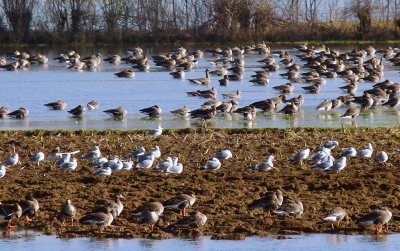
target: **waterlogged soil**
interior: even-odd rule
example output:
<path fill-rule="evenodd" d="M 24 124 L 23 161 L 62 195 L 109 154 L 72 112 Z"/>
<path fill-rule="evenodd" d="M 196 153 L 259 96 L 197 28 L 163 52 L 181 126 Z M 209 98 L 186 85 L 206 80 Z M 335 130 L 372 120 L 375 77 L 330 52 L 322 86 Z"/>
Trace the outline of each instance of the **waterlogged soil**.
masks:
<path fill-rule="evenodd" d="M 387 233 L 400 232 L 399 216 L 400 204 L 400 181 L 398 168 L 400 160 L 400 154 L 394 151 L 400 146 L 400 127 L 383 128 L 353 128 L 331 129 L 302 128 L 253 130 L 249 129 L 216 129 L 212 128 L 167 130 L 159 137 L 145 136 L 145 131 L 6 131 L 0 133 L 0 154 L 2 161 L 16 152 L 20 155 L 21 164 L 7 168 L 7 173 L 0 181 L 1 194 L 0 199 L 1 203 L 11 203 L 23 200 L 26 194 L 30 193 L 40 202 L 40 208 L 32 222 L 26 223 L 22 217 L 13 223 L 19 227 L 39 228 L 48 234 L 56 234 L 61 237 L 100 237 L 133 238 L 140 237 L 161 239 L 177 236 L 208 235 L 215 239 L 242 239 L 246 236 L 252 235 L 318 233 L 334 233 L 349 234 L 374 233 L 373 227 L 356 225 L 356 220 L 376 207 L 387 206 L 393 214 Z M 58 170 L 53 163 L 42 163 L 38 166 L 26 162 L 31 155 L 42 150 L 46 155 L 58 145 L 62 152 L 80 150 L 76 157 L 91 151 L 96 144 L 100 147 L 102 155 L 109 158 L 114 155 L 125 156 L 143 145 L 148 151 L 158 144 L 162 153 L 161 158 L 156 159 L 154 166 L 169 156 L 177 156 L 185 168 L 180 175 L 168 175 L 148 169 L 113 172 L 111 176 L 94 176 L 90 161 L 79 159 L 77 171 Z M 370 141 L 374 148 L 374 157 L 381 149 L 389 153 L 388 164 L 374 163 L 367 159 L 351 158 L 344 170 L 339 173 L 312 170 L 312 163 L 291 162 L 290 158 L 301 149 L 310 148 L 312 154 L 326 141 L 331 139 L 339 141 L 339 147 L 332 150 L 332 155 L 337 156 L 343 147 L 364 148 Z M 208 217 L 206 225 L 196 230 L 177 228 L 173 224 L 181 218 L 178 211 L 166 209 L 152 232 L 148 225 L 139 224 L 137 217 L 132 215 L 133 210 L 148 201 L 164 201 L 175 195 L 194 192 L 197 201 L 187 212 L 200 211 Z M 103 233 L 89 227 L 80 225 L 62 227 L 57 217 L 60 206 L 66 199 L 70 199 L 77 209 L 77 220 L 96 207 L 110 201 L 114 193 L 122 193 L 125 198 L 123 212 L 113 221 L 114 228 L 106 228 Z M 266 217 L 262 210 L 248 210 L 246 206 L 269 191 L 274 191 L 279 188 L 285 194 L 303 202 L 304 212 L 301 217 L 287 216 Z M 341 206 L 349 212 L 350 220 L 347 227 L 343 222 L 339 228 L 332 229 L 330 224 L 322 220 L 326 211 L 335 206 Z M 233 154 L 233 158 L 222 161 L 222 167 L 216 171 L 206 171 L 198 170 L 221 149 L 229 149 Z M 264 161 L 268 155 L 275 155 L 274 169 L 266 172 L 251 169 Z M 6 227 L 7 221 L 2 221 L 0 227 Z"/>

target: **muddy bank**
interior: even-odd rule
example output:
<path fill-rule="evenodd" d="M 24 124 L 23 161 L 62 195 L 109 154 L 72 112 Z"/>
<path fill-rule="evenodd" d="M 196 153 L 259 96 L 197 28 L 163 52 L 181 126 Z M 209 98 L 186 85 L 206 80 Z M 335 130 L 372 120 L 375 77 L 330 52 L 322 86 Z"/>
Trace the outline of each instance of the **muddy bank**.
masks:
<path fill-rule="evenodd" d="M 40 202 L 40 209 L 32 223 L 25 223 L 22 218 L 14 223 L 19 226 L 37 227 L 47 233 L 55 233 L 62 237 L 76 237 L 87 236 L 131 238 L 144 237 L 159 239 L 191 235 L 209 235 L 216 239 L 226 238 L 241 239 L 249 235 L 308 233 L 333 233 L 356 234 L 374 231 L 372 227 L 359 226 L 355 220 L 377 207 L 386 206 L 394 213 L 387 232 L 400 232 L 398 212 L 400 208 L 400 179 L 398 173 L 399 153 L 394 152 L 400 145 L 400 129 L 396 127 L 384 128 L 324 129 L 306 128 L 253 130 L 197 129 L 166 130 L 161 137 L 145 137 L 145 131 L 4 131 L 0 133 L 0 160 L 4 160 L 15 152 L 19 153 L 21 164 L 7 168 L 6 176 L 0 179 L 1 203 L 10 203 L 23 200 L 26 193 L 31 193 Z M 78 157 L 92 150 L 95 145 L 99 146 L 104 157 L 125 156 L 142 145 L 148 150 L 158 144 L 163 155 L 155 161 L 155 165 L 169 156 L 177 156 L 185 168 L 181 175 L 168 175 L 150 170 L 135 170 L 114 172 L 108 177 L 93 176 L 89 173 L 93 170 L 90 161 L 80 160 L 76 171 L 60 171 L 51 163 L 41 163 L 39 167 L 25 161 L 35 152 L 43 151 L 46 155 L 58 145 L 62 152 L 80 150 Z M 383 150 L 389 153 L 389 164 L 370 163 L 367 159 L 351 159 L 341 173 L 312 170 L 312 163 L 301 164 L 288 160 L 299 150 L 309 148 L 314 154 L 320 145 L 331 139 L 338 140 L 339 148 L 332 149 L 332 155 L 336 157 L 344 147 L 364 148 L 370 141 L 374 148 L 373 157 Z M 193 207 L 188 209 L 189 213 L 195 210 L 200 211 L 208 217 L 207 225 L 194 231 L 174 227 L 174 223 L 181 218 L 178 211 L 166 210 L 151 233 L 149 226 L 137 224 L 137 217 L 131 215 L 132 211 L 149 200 L 165 201 L 176 194 L 194 192 L 197 199 Z M 77 209 L 77 220 L 95 207 L 111 200 L 114 193 L 122 193 L 126 198 L 123 212 L 114 221 L 115 228 L 108 228 L 102 235 L 86 226 L 62 227 L 57 217 L 59 206 L 69 198 Z M 261 210 L 247 211 L 247 205 L 267 192 L 279 188 L 285 194 L 302 201 L 304 208 L 303 217 L 282 217 L 266 218 Z M 346 209 L 350 216 L 349 225 L 332 230 L 329 223 L 322 221 L 324 214 L 335 205 Z M 215 172 L 197 170 L 222 149 L 230 149 L 234 158 L 222 161 L 222 167 Z M 274 169 L 267 172 L 251 170 L 255 165 L 262 163 L 268 155 L 275 155 Z M 8 222 L 2 221 L 0 227 L 5 227 Z"/>

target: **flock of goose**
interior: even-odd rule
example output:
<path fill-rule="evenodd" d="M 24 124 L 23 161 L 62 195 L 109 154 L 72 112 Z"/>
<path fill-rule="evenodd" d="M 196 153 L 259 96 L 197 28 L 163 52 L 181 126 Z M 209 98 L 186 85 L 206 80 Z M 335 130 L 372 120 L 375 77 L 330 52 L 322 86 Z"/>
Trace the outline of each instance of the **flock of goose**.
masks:
<path fill-rule="evenodd" d="M 126 156 L 129 161 L 124 162 L 115 155 L 110 159 L 103 158 L 99 147 L 95 146 L 93 150 L 86 153 L 79 158 L 83 161 L 90 161 L 93 168 L 92 175 L 110 175 L 114 172 L 123 170 L 127 171 L 133 168 L 133 159 L 137 159 L 135 168 L 153 169 L 156 171 L 178 175 L 183 172 L 183 165 L 178 163 L 178 157 L 169 157 L 164 161 L 160 161 L 155 166 L 154 161 L 162 155 L 159 146 L 147 152 L 144 147 L 140 147 Z M 367 161 L 387 164 L 388 154 L 383 150 L 373 158 L 373 146 L 369 142 L 365 149 L 356 150 L 352 147 L 346 148 L 339 154 L 339 159 L 336 163 L 330 151 L 339 145 L 338 141 L 330 140 L 319 147 L 318 151 L 310 156 L 310 149 L 303 149 L 293 155 L 289 161 L 299 161 L 301 166 L 311 163 L 314 170 L 341 172 L 346 166 L 348 158 L 360 158 L 371 159 Z M 180 215 L 185 216 L 187 215 L 185 209 L 192 206 L 196 200 L 195 194 L 182 194 L 167 200 L 163 203 L 153 201 L 146 203 L 132 212 L 132 215 L 139 216 L 139 222 L 150 224 L 151 228 L 156 224 L 160 216 L 166 208 L 175 208 L 180 209 Z M 284 196 L 280 189 L 274 192 L 270 192 L 264 197 L 255 201 L 248 205 L 249 210 L 260 208 L 266 211 L 266 217 L 271 217 L 271 213 L 279 215 L 301 215 L 303 211 L 303 203 L 289 196 Z M 114 218 L 119 216 L 123 208 L 121 200 L 125 198 L 120 194 L 114 196 L 114 202 L 94 209 L 79 220 L 81 225 L 100 226 L 100 233 L 104 227 L 110 226 Z M 0 218 L 8 221 L 8 225 L 11 229 L 11 221 L 19 218 L 24 215 L 33 217 L 39 208 L 38 202 L 29 194 L 24 202 L 11 204 L 0 204 Z M 46 158 L 43 152 L 39 152 L 31 156 L 27 161 L 39 165 L 42 161 L 55 163 L 59 170 L 75 171 L 77 167 L 77 158 L 70 160 L 71 156 L 80 152 L 79 150 L 73 152 L 61 153 L 57 146 Z M 393 214 L 384 206 L 373 211 L 359 219 L 358 223 L 374 224 L 378 232 L 383 232 L 382 226 L 388 223 Z M 224 160 L 232 158 L 231 150 L 224 149 L 214 155 L 200 170 L 217 171 L 222 165 Z M 208 218 L 200 212 L 196 211 L 179 221 L 174 226 L 185 226 L 193 229 L 203 226 Z M 331 209 L 323 219 L 333 223 L 338 222 L 348 217 L 345 209 L 338 206 Z M 69 199 L 61 206 L 60 215 L 64 225 L 65 219 L 70 219 L 73 226 L 76 210 Z M 0 170 L 0 178 L 4 177 L 8 167 L 20 164 L 20 160 L 17 153 L 2 162 Z M 265 162 L 255 166 L 254 170 L 268 171 L 274 168 L 273 161 L 275 156 L 269 155 Z"/>
<path fill-rule="evenodd" d="M 335 109 L 345 104 L 348 108 L 340 117 L 347 118 L 354 118 L 358 116 L 361 109 L 368 109 L 372 107 L 383 106 L 394 108 L 400 104 L 400 100 L 397 95 L 400 85 L 389 80 L 381 81 L 384 75 L 384 61 L 391 61 L 395 67 L 400 64 L 400 55 L 399 51 L 390 47 L 381 50 L 377 50 L 371 46 L 363 50 L 356 50 L 340 53 L 336 50 L 323 46 L 319 48 L 305 44 L 295 47 L 298 52 L 295 56 L 287 51 L 274 51 L 264 43 L 249 47 L 235 48 L 228 47 L 224 49 L 217 48 L 205 51 L 218 57 L 209 61 L 210 65 L 218 65 L 218 70 L 205 69 L 205 77 L 192 79 L 188 78 L 188 82 L 204 87 L 212 85 L 210 75 L 220 76 L 219 85 L 226 86 L 232 81 L 242 81 L 245 68 L 245 55 L 251 53 L 258 53 L 266 57 L 258 61 L 261 69 L 254 73 L 250 82 L 256 85 L 268 85 L 270 76 L 282 67 L 288 72 L 279 74 L 281 78 L 287 79 L 287 84 L 273 86 L 272 89 L 281 95 L 252 102 L 245 106 L 240 107 L 238 101 L 241 97 L 242 91 L 238 90 L 234 93 L 225 93 L 221 96 L 230 101 L 222 101 L 217 98 L 217 89 L 215 85 L 210 89 L 190 91 L 187 95 L 208 99 L 200 108 L 192 109 L 187 105 L 169 112 L 177 116 L 184 117 L 199 118 L 205 120 L 214 118 L 218 112 L 225 113 L 241 113 L 245 120 L 255 120 L 258 111 L 270 113 L 276 112 L 287 114 L 297 113 L 304 102 L 303 94 L 290 99 L 285 96 L 292 93 L 297 83 L 304 83 L 301 87 L 305 93 L 317 94 L 323 91 L 323 87 L 330 78 L 342 77 L 348 84 L 339 87 L 345 94 L 331 100 L 327 99 L 314 108 L 327 112 Z M 161 67 L 170 73 L 173 78 L 185 78 L 185 71 L 190 71 L 203 56 L 203 52 L 199 50 L 188 53 L 185 48 L 181 47 L 174 51 L 152 56 L 154 67 Z M 150 71 L 151 61 L 139 46 L 131 50 L 127 50 L 129 56 L 110 55 L 104 58 L 105 62 L 115 64 L 126 63 L 132 66 L 114 74 L 118 77 L 132 78 L 136 75 L 135 71 Z M 25 52 L 21 53 L 16 50 L 1 58 L 0 67 L 12 71 L 34 64 L 45 64 L 49 61 L 46 56 L 39 54 L 32 56 Z M 78 70 L 93 69 L 99 66 L 102 60 L 99 54 L 81 58 L 75 51 L 69 50 L 54 59 L 67 64 L 69 69 Z M 90 110 L 98 109 L 98 103 L 94 99 L 85 106 L 80 105 L 68 111 L 73 116 L 78 117 L 83 116 L 86 111 L 86 106 Z M 22 119 L 28 115 L 28 109 L 22 107 L 12 112 L 3 106 L 0 110 L 0 117 L 10 116 Z M 122 106 L 103 111 L 116 119 L 123 119 L 129 112 Z M 155 105 L 138 110 L 151 118 L 158 117 L 162 112 L 161 106 Z M 374 87 L 369 90 L 365 90 L 361 96 L 356 96 L 357 87 L 359 82 L 374 82 Z M 62 110 L 66 108 L 66 102 L 59 100 L 44 105 L 54 110 Z M 7 64 L 6 57 L 18 60 Z M 287 104 L 282 108 L 278 107 L 283 103 Z"/>

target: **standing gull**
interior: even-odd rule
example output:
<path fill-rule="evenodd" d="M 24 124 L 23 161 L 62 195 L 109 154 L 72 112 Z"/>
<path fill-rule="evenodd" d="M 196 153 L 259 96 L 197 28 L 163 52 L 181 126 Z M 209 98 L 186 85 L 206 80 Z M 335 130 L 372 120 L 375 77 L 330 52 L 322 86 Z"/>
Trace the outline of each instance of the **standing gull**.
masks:
<path fill-rule="evenodd" d="M 34 162 L 39 166 L 40 161 L 43 161 L 44 159 L 44 153 L 42 152 L 37 152 L 28 159 L 28 162 Z"/>
<path fill-rule="evenodd" d="M 102 168 L 98 170 L 91 172 L 91 174 L 98 175 L 104 175 L 108 176 L 111 175 L 112 171 L 110 167 L 105 167 L 103 168 Z"/>
<path fill-rule="evenodd" d="M 166 170 L 173 165 L 172 159 L 171 157 L 167 157 L 167 159 L 166 160 L 159 163 L 155 168 L 157 170 Z"/>
<path fill-rule="evenodd" d="M 3 178 L 5 176 L 6 172 L 6 167 L 3 165 L 1 165 L 0 168 L 0 178 Z"/>
<path fill-rule="evenodd" d="M 332 166 L 334 162 L 334 158 L 330 155 L 326 155 L 326 156 L 322 158 L 319 162 L 313 165 L 313 169 L 316 170 L 325 170 Z"/>
<path fill-rule="evenodd" d="M 15 153 L 15 154 L 8 158 L 4 161 L 3 160 L 2 165 L 8 166 L 12 166 L 18 164 L 19 162 L 19 158 L 18 153 Z"/>
<path fill-rule="evenodd" d="M 343 152 L 339 154 L 339 157 L 355 157 L 357 152 L 355 148 L 351 147 L 347 148 L 342 148 L 342 150 Z"/>
<path fill-rule="evenodd" d="M 230 150 L 229 150 L 226 149 L 222 150 L 214 156 L 216 158 L 220 160 L 232 158 L 232 154 Z"/>
<path fill-rule="evenodd" d="M 327 171 L 335 171 L 339 172 L 345 168 L 346 166 L 347 158 L 343 156 L 338 160 L 338 161 L 326 169 L 324 170 Z"/>
<path fill-rule="evenodd" d="M 134 151 L 129 155 L 124 158 L 136 158 L 144 154 L 145 152 L 145 148 L 143 147 L 139 147 L 138 149 Z"/>
<path fill-rule="evenodd" d="M 80 158 L 82 159 L 93 160 L 97 159 L 101 156 L 101 152 L 100 151 L 99 146 L 95 146 L 93 151 L 91 151 L 85 155 Z"/>
<path fill-rule="evenodd" d="M 212 159 L 208 161 L 206 165 L 199 169 L 204 170 L 211 170 L 215 171 L 219 169 L 221 167 L 221 163 L 220 162 L 217 158 L 213 157 Z"/>
<path fill-rule="evenodd" d="M 299 160 L 302 166 L 303 164 L 303 160 L 307 159 L 309 155 L 310 151 L 310 149 L 306 148 L 308 149 L 305 149 L 301 150 L 292 157 L 291 158 L 290 160 L 293 161 Z"/>
<path fill-rule="evenodd" d="M 183 165 L 182 163 L 178 163 L 178 157 L 174 157 L 173 160 L 173 164 L 164 171 L 165 174 L 173 173 L 174 174 L 178 174 L 182 173 L 183 169 Z"/>
<path fill-rule="evenodd" d="M 65 170 L 72 171 L 76 170 L 77 164 L 76 158 L 73 158 L 70 162 L 62 163 L 63 164 L 59 165 L 59 169 Z"/>
<path fill-rule="evenodd" d="M 45 161 L 46 162 L 50 161 L 51 160 L 57 160 L 62 158 L 62 154 L 60 153 L 60 149 L 57 145 L 57 147 L 55 147 L 53 151 L 48 155 Z"/>
<path fill-rule="evenodd" d="M 146 136 L 160 136 L 162 133 L 163 127 L 162 129 L 161 125 L 158 125 L 156 129 L 148 131 L 147 133 L 146 131 Z"/>
<path fill-rule="evenodd" d="M 269 171 L 270 170 L 273 168 L 273 163 L 272 161 L 274 160 L 274 156 L 271 155 L 266 158 L 265 162 L 262 163 L 254 167 L 255 170 Z"/>
<path fill-rule="evenodd" d="M 337 142 L 339 141 L 330 140 L 326 141 L 323 145 L 323 147 L 330 149 L 333 149 L 340 144 Z"/>
<path fill-rule="evenodd" d="M 129 170 L 133 168 L 133 162 L 130 158 L 129 161 L 123 161 L 122 164 L 122 170 Z"/>
<path fill-rule="evenodd" d="M 388 154 L 384 151 L 382 149 L 378 155 L 373 158 L 374 161 L 380 163 L 386 163 L 386 162 L 388 159 Z"/>
<path fill-rule="evenodd" d="M 368 143 L 366 148 L 362 149 L 358 151 L 357 152 L 355 156 L 356 157 L 370 158 L 372 156 L 373 148 L 371 143 Z"/>

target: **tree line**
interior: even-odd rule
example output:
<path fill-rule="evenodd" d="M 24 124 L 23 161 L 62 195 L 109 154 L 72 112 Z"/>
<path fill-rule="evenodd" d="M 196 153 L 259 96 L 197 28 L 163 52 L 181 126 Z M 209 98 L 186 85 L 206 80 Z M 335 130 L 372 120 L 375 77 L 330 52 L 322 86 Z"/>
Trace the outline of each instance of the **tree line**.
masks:
<path fill-rule="evenodd" d="M 180 41 L 193 42 L 213 42 L 258 41 L 264 40 L 274 42 L 283 41 L 330 40 L 353 40 L 357 39 L 382 40 L 398 39 L 400 20 L 397 13 L 398 0 L 0 0 L 0 43 L 6 44 L 15 43 L 40 44 L 99 43 L 168 43 Z"/>

